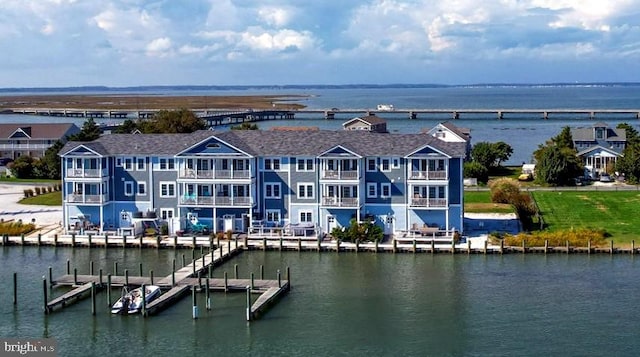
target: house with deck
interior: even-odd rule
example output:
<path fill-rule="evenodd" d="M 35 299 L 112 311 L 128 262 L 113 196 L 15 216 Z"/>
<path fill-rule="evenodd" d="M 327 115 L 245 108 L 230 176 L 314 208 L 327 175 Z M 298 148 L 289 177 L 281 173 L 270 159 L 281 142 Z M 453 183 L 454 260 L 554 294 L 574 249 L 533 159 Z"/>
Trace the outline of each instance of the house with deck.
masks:
<path fill-rule="evenodd" d="M 74 123 L 5 123 L 0 125 L 0 157 L 13 159 L 14 160 L 23 155 L 35 157 L 42 157 L 48 148 L 52 146 L 56 141 L 61 140 L 65 141 L 68 136 L 78 133 L 80 130 Z"/>
<path fill-rule="evenodd" d="M 362 117 L 357 117 L 347 121 L 348 122 L 343 123 L 343 130 L 364 130 L 374 132 L 383 133 L 387 133 L 387 125 L 386 120 L 383 119 L 374 114 L 370 114 Z"/>
<path fill-rule="evenodd" d="M 247 232 L 256 227 L 278 227 L 313 231 L 320 235 L 329 234 L 334 227 L 348 227 L 351 220 L 373 220 L 388 235 L 404 236 L 408 233 L 443 232 L 449 238 L 463 227 L 463 184 L 462 166 L 465 153 L 465 143 L 448 142 L 423 134 L 394 134 L 363 131 L 231 131 L 219 132 L 203 130 L 188 134 L 109 134 L 91 142 L 68 142 L 61 151 L 63 180 L 63 216 L 67 233 L 76 230 L 79 217 L 83 220 L 83 226 L 102 231 L 129 232 L 138 217 L 157 216 L 173 235 L 186 231 L 200 232 L 204 226 L 207 232 Z"/>
<path fill-rule="evenodd" d="M 585 167 L 585 177 L 594 179 L 612 169 L 619 157 L 621 157 L 626 146 L 626 133 L 625 129 L 611 128 L 604 122 L 599 122 L 590 127 L 572 128 L 571 131 L 574 146 Z"/>
<path fill-rule="evenodd" d="M 442 122 L 431 128 L 424 131 L 428 134 L 447 142 L 457 142 L 466 144 L 465 151 L 467 160 L 469 159 L 472 146 L 471 143 L 471 132 L 469 128 L 465 128 L 459 127 L 454 124 L 450 122 Z"/>

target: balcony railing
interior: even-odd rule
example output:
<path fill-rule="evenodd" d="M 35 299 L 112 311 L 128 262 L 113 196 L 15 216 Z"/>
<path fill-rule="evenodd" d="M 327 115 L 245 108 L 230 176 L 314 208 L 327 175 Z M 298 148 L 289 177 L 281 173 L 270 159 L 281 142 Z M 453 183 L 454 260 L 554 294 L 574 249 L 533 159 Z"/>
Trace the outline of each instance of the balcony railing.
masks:
<path fill-rule="evenodd" d="M 71 178 L 98 178 L 102 175 L 106 176 L 106 172 L 103 172 L 103 170 L 97 169 L 75 169 L 71 168 L 67 170 L 66 174 L 67 173 L 66 177 Z"/>
<path fill-rule="evenodd" d="M 410 175 L 410 179 L 415 180 L 446 180 L 447 178 L 447 171 L 445 170 L 436 170 L 434 171 L 411 171 Z"/>
<path fill-rule="evenodd" d="M 251 205 L 251 197 L 246 196 L 228 197 L 200 196 L 190 195 L 185 195 L 180 198 L 180 205 L 197 206 L 226 206 L 243 207 Z"/>
<path fill-rule="evenodd" d="M 411 206 L 414 207 L 446 207 L 447 205 L 447 199 L 445 198 L 412 198 L 411 201 Z"/>
<path fill-rule="evenodd" d="M 324 206 L 335 207 L 358 207 L 359 203 L 359 202 L 358 198 L 349 198 L 329 197 L 323 197 L 322 200 L 322 205 Z"/>
<path fill-rule="evenodd" d="M 52 146 L 52 144 L 38 144 L 34 143 L 24 144 L 12 144 L 2 143 L 4 144 L 0 144 L 0 149 L 5 150 L 19 150 L 40 149 L 46 149 Z"/>
<path fill-rule="evenodd" d="M 107 202 L 107 196 L 105 195 L 71 194 L 67 196 L 65 201 L 68 203 L 79 203 L 98 204 Z"/>
<path fill-rule="evenodd" d="M 346 171 L 342 170 L 323 170 L 322 173 L 321 177 L 324 179 L 330 179 L 349 180 L 353 180 L 358 179 L 358 171 L 356 170 L 350 170 Z"/>
<path fill-rule="evenodd" d="M 206 170 L 186 169 L 179 172 L 179 178 L 184 179 L 243 179 L 250 178 L 250 170 Z"/>

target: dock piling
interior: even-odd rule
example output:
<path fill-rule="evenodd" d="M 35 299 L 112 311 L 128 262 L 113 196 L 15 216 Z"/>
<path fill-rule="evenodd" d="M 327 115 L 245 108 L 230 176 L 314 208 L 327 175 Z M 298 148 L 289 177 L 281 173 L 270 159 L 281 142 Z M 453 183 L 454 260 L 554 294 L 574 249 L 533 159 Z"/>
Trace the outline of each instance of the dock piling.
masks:
<path fill-rule="evenodd" d="M 90 261 L 90 267 L 89 272 L 90 270 L 90 275 L 94 275 L 94 262 L 92 261 Z"/>
<path fill-rule="evenodd" d="M 14 272 L 13 275 L 13 305 L 16 306 L 17 304 L 17 272 Z M 46 296 L 45 298 L 45 307 L 46 305 Z M 45 293 L 46 295 L 46 292 Z"/>
<path fill-rule="evenodd" d="M 154 271 L 152 270 L 150 270 L 150 284 L 153 285 L 154 285 Z"/>
<path fill-rule="evenodd" d="M 239 279 L 238 274 L 238 264 L 234 264 L 234 277 L 235 279 Z"/>
<path fill-rule="evenodd" d="M 102 287 L 103 285 L 103 271 L 101 267 L 99 270 L 99 286 Z"/>
<path fill-rule="evenodd" d="M 255 273 L 251 272 L 250 279 L 251 285 L 250 283 L 251 289 L 252 290 L 254 290 L 255 285 L 254 282 L 254 274 Z"/>
<path fill-rule="evenodd" d="M 210 289 L 210 285 L 209 278 L 207 278 L 206 281 L 205 291 L 206 299 L 206 306 L 205 306 L 207 310 L 211 310 L 211 304 Z"/>
<path fill-rule="evenodd" d="M 246 319 L 247 321 L 251 321 L 251 295 L 250 286 L 247 286 L 246 289 Z"/>
<path fill-rule="evenodd" d="M 142 284 L 141 289 L 142 293 L 141 296 L 142 300 L 142 304 L 141 313 L 143 317 L 145 317 L 147 316 L 146 307 L 146 289 L 145 284 Z"/>
<path fill-rule="evenodd" d="M 96 314 L 96 289 L 95 284 L 93 281 L 91 284 L 91 313 L 94 317 Z"/>
<path fill-rule="evenodd" d="M 142 278 L 143 274 L 143 266 L 141 261 L 139 264 L 139 276 L 141 276 Z"/>
<path fill-rule="evenodd" d="M 67 275 L 70 275 L 71 274 L 70 261 L 71 260 L 67 259 L 66 266 Z"/>
<path fill-rule="evenodd" d="M 74 285 L 78 285 L 77 274 L 77 268 L 74 268 L 73 271 L 73 277 Z"/>
<path fill-rule="evenodd" d="M 260 279 L 263 280 L 264 280 L 264 265 L 260 265 Z"/>
<path fill-rule="evenodd" d="M 192 317 L 193 319 L 197 319 L 198 317 L 198 309 L 196 297 L 196 291 L 195 286 L 192 286 Z"/>
<path fill-rule="evenodd" d="M 225 293 L 228 292 L 228 274 L 225 270 L 224 275 L 224 289 Z"/>
<path fill-rule="evenodd" d="M 43 278 L 43 288 L 44 306 L 44 313 L 47 314 L 49 313 L 48 305 L 48 296 L 47 287 L 47 283 L 46 279 Z"/>
<path fill-rule="evenodd" d="M 107 277 L 107 306 L 111 306 L 111 278 L 112 278 L 111 274 L 108 274 Z"/>
<path fill-rule="evenodd" d="M 281 274 L 280 270 L 277 270 L 277 276 L 278 284 L 278 288 L 281 288 L 282 284 L 281 286 Z"/>
<path fill-rule="evenodd" d="M 118 274 L 118 264 L 116 260 L 114 263 L 114 267 L 113 276 L 117 276 Z"/>
<path fill-rule="evenodd" d="M 48 279 L 50 286 L 50 288 L 53 284 L 53 281 L 52 268 L 50 265 L 48 268 L 48 275 L 49 279 Z"/>
<path fill-rule="evenodd" d="M 287 266 L 286 271 L 286 279 L 289 284 L 290 285 L 291 285 L 290 283 L 291 281 L 290 268 L 291 267 Z"/>

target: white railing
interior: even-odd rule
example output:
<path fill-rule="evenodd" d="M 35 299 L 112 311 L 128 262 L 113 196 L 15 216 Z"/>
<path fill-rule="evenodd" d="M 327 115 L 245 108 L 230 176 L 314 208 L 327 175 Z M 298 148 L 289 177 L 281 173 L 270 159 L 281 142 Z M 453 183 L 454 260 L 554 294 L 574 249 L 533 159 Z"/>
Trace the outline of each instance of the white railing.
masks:
<path fill-rule="evenodd" d="M 434 171 L 411 171 L 410 174 L 410 179 L 415 180 L 446 180 L 447 178 L 447 171 L 445 170 L 436 170 Z"/>
<path fill-rule="evenodd" d="M 181 205 L 198 206 L 211 206 L 215 205 L 220 206 L 251 206 L 251 197 L 223 197 L 205 196 L 185 195 L 180 197 L 180 201 L 179 201 Z"/>
<path fill-rule="evenodd" d="M 322 173 L 321 177 L 324 179 L 334 179 L 351 180 L 358 179 L 358 171 L 356 170 L 350 170 L 346 171 L 338 170 L 323 170 Z"/>
<path fill-rule="evenodd" d="M 71 194 L 67 196 L 65 201 L 69 203 L 93 203 L 91 204 L 99 203 L 103 203 L 107 201 L 107 196 L 105 195 L 73 194 Z"/>
<path fill-rule="evenodd" d="M 411 206 L 416 207 L 447 207 L 447 199 L 443 198 L 412 198 L 411 201 Z"/>
<path fill-rule="evenodd" d="M 322 205 L 324 206 L 337 207 L 358 207 L 359 202 L 358 198 L 350 198 L 328 197 L 323 197 L 322 200 Z"/>
<path fill-rule="evenodd" d="M 80 178 L 84 177 L 89 178 L 98 178 L 102 176 L 100 175 L 106 175 L 104 171 L 99 169 L 76 169 L 70 168 L 66 170 L 68 171 L 66 176 L 70 178 Z"/>

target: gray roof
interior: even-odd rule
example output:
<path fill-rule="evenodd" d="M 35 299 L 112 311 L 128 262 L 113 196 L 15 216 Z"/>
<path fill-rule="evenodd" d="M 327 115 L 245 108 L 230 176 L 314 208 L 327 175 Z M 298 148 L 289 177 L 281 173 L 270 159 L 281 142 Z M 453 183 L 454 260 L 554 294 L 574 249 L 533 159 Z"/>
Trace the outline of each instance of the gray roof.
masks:
<path fill-rule="evenodd" d="M 9 138 L 16 130 L 20 129 L 28 135 L 32 139 L 47 139 L 51 140 L 64 139 L 65 135 L 75 134 L 81 130 L 73 123 L 4 123 L 0 125 L 0 138 Z"/>
<path fill-rule="evenodd" d="M 374 114 L 370 115 L 369 115 L 361 117 L 357 117 L 350 120 L 344 123 L 343 122 L 343 126 L 346 126 L 350 124 L 355 121 L 362 121 L 370 125 L 386 124 L 386 120 L 383 119 L 379 117 Z"/>
<path fill-rule="evenodd" d="M 362 156 L 405 156 L 428 145 L 453 157 L 465 157 L 465 143 L 448 143 L 426 134 L 393 134 L 364 131 L 274 131 L 252 130 L 234 130 L 217 132 L 206 130 L 202 130 L 189 134 L 115 134 L 105 135 L 90 143 L 70 142 L 61 150 L 60 155 L 67 153 L 79 145 L 83 145 L 103 155 L 126 156 L 172 156 L 211 137 L 215 137 L 253 156 L 317 156 L 335 147 L 340 146 Z"/>
<path fill-rule="evenodd" d="M 451 131 L 457 135 L 462 139 L 470 140 L 470 134 L 471 130 L 468 128 L 459 127 L 452 123 L 448 121 L 446 122 L 439 123 L 443 126 Z"/>
<path fill-rule="evenodd" d="M 581 141 L 597 141 L 595 137 L 595 128 L 600 127 L 605 128 L 606 132 L 607 141 L 626 141 L 626 130 L 617 128 L 609 128 L 606 123 L 597 123 L 590 127 L 586 127 L 572 128 L 571 130 L 572 138 L 574 142 Z"/>

